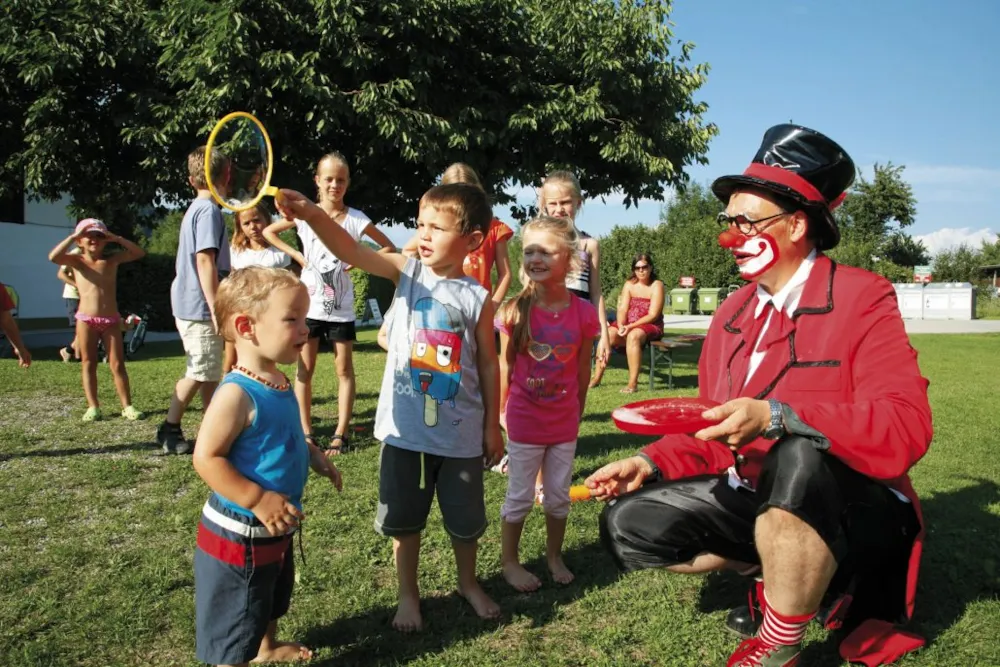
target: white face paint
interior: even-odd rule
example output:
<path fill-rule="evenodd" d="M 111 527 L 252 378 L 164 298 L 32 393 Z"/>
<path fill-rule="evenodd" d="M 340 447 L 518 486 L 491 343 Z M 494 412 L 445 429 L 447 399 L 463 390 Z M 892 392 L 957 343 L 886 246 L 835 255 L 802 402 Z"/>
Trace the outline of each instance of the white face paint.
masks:
<path fill-rule="evenodd" d="M 743 244 L 738 247 L 731 248 L 742 278 L 750 280 L 759 276 L 772 267 L 777 261 L 779 257 L 779 252 L 776 240 L 770 234 L 761 234 L 751 237 L 747 237 Z"/>

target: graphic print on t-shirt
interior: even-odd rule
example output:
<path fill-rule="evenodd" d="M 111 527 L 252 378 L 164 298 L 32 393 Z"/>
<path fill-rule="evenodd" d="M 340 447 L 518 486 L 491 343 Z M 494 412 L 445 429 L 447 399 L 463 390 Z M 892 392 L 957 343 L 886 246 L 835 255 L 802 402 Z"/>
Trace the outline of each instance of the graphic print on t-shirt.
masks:
<path fill-rule="evenodd" d="M 528 351 L 531 360 L 528 365 L 527 385 L 534 400 L 541 402 L 557 399 L 566 393 L 566 385 L 558 380 L 563 376 L 565 365 L 574 358 L 577 348 L 573 332 L 563 324 L 557 325 L 552 324 L 539 327 L 537 332 L 533 329 Z"/>
<path fill-rule="evenodd" d="M 310 265 L 316 279 L 307 283 L 307 288 L 312 299 L 318 296 L 321 300 L 323 311 L 328 315 L 343 309 L 342 302 L 347 291 L 345 282 L 350 280 L 346 272 L 346 265 L 335 256 L 323 249 Z"/>
<path fill-rule="evenodd" d="M 410 374 L 413 391 L 424 396 L 424 424 L 431 427 L 438 424 L 438 406 L 447 401 L 454 407 L 454 399 L 459 389 L 461 378 L 461 349 L 465 326 L 460 311 L 431 297 L 423 297 L 415 303 L 412 313 L 414 331 L 410 359 Z"/>

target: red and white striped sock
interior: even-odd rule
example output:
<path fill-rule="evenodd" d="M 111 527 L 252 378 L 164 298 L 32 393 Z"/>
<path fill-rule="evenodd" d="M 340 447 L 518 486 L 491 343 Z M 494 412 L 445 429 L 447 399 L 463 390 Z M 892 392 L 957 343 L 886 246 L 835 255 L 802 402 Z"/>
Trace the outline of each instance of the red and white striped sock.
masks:
<path fill-rule="evenodd" d="M 766 592 L 764 598 L 763 621 L 757 637 L 767 645 L 793 645 L 801 643 L 804 637 L 808 623 L 815 617 L 816 612 L 798 616 L 789 616 L 783 615 L 776 611 L 766 601 Z"/>

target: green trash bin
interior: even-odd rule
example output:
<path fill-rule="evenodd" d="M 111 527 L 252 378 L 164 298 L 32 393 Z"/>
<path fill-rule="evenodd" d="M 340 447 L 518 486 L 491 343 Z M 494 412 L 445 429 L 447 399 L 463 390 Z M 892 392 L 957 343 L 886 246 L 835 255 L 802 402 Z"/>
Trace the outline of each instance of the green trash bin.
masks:
<path fill-rule="evenodd" d="M 692 314 L 695 308 L 697 297 L 697 288 L 676 288 L 671 290 L 670 294 L 671 300 L 671 310 L 673 314 Z"/>
<path fill-rule="evenodd" d="M 703 314 L 713 314 L 718 308 L 721 301 L 725 297 L 723 288 L 700 288 L 698 291 L 698 310 Z"/>

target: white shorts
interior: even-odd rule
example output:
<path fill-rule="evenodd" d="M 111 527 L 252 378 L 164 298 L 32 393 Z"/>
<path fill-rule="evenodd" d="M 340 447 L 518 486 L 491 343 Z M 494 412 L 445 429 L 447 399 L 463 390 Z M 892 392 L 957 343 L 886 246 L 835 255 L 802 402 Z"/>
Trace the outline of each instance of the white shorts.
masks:
<path fill-rule="evenodd" d="M 186 356 L 186 378 L 200 382 L 217 382 L 221 381 L 224 344 L 222 337 L 217 334 L 212 320 L 194 321 L 175 318 L 176 327 L 180 335 Z"/>
<path fill-rule="evenodd" d="M 508 489 L 501 511 L 502 519 L 510 523 L 522 522 L 530 511 L 534 502 L 536 477 L 540 468 L 542 469 L 544 492 L 543 508 L 546 514 L 560 519 L 568 516 L 570 504 L 569 492 L 573 471 L 573 465 L 577 441 L 551 445 L 537 445 L 518 443 L 511 440 L 507 442 L 508 462 Z"/>

